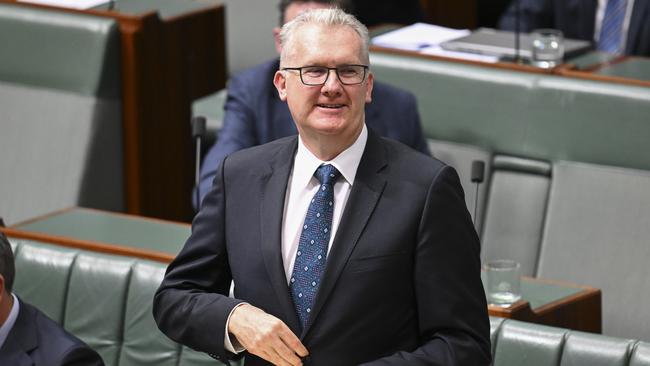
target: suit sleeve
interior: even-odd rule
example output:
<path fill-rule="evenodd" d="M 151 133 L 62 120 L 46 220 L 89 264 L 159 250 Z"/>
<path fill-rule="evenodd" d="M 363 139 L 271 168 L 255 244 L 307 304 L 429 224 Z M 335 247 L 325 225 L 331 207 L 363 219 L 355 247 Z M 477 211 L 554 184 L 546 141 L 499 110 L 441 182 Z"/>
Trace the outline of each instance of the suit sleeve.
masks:
<path fill-rule="evenodd" d="M 415 149 L 423 153 L 428 156 L 431 156 L 431 153 L 428 147 L 428 144 L 424 136 L 420 116 L 418 110 L 417 102 L 415 96 L 409 93 L 406 97 L 404 103 L 406 107 L 406 116 L 408 116 L 406 119 L 412 126 L 410 130 L 413 132 L 412 138 L 412 142 L 411 146 Z"/>
<path fill-rule="evenodd" d="M 164 278 L 154 297 L 153 314 L 159 328 L 171 339 L 224 362 L 234 355 L 225 350 L 224 340 L 226 321 L 232 309 L 242 301 L 227 297 L 232 278 L 228 262 L 225 238 L 225 200 L 224 171 L 227 164 L 225 159 L 223 164 L 219 167 L 214 187 L 205 198 L 202 209 L 193 221 L 191 235 L 178 255 L 169 265 Z"/>
<path fill-rule="evenodd" d="M 245 148 L 254 146 L 259 144 L 255 126 L 255 114 L 251 106 L 256 105 L 251 99 L 257 94 L 253 91 L 249 91 L 251 87 L 245 78 L 235 75 L 229 82 L 226 101 L 224 107 L 224 117 L 223 126 L 218 135 L 216 140 L 207 153 L 202 164 L 200 174 L 200 200 L 202 201 L 211 188 L 219 166 L 227 155 Z M 194 208 L 200 207 L 194 201 Z M 196 200 L 196 195 L 191 199 Z"/>
<path fill-rule="evenodd" d="M 367 366 L 410 365 L 489 365 L 491 360 L 491 351 L 489 334 L 490 330 L 486 299 L 480 277 L 480 244 L 464 202 L 463 193 L 458 176 L 452 167 L 444 167 L 430 185 L 419 226 L 414 273 L 420 338 L 421 342 L 420 347 L 410 352 L 399 352 L 388 357 L 363 364 Z"/>
<path fill-rule="evenodd" d="M 523 32 L 529 32 L 538 28 L 543 28 L 554 27 L 554 17 L 553 2 L 557 0 L 520 0 L 520 30 Z M 515 5 L 514 0 L 507 8 L 499 20 L 499 28 L 505 30 L 514 31 L 516 27 L 515 25 L 516 17 Z"/>

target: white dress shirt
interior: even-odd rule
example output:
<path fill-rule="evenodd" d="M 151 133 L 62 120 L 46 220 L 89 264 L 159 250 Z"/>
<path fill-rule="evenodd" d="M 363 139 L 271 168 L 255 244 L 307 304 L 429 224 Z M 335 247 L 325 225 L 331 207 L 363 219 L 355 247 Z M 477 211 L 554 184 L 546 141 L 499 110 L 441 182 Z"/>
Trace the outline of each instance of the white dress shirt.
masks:
<path fill-rule="evenodd" d="M 4 323 L 0 327 L 0 349 L 1 349 L 14 325 L 18 315 L 20 308 L 20 304 L 16 296 L 12 293 L 13 300 L 13 304 L 8 316 Z"/>
<path fill-rule="evenodd" d="M 595 24 L 594 31 L 594 40 L 597 44 L 599 40 L 607 2 L 609 0 L 598 0 L 598 6 L 596 14 Z M 627 35 L 629 28 L 630 21 L 634 3 L 634 0 L 627 0 L 627 6 L 625 15 L 622 27 L 622 50 L 624 53 L 627 40 Z"/>
<path fill-rule="evenodd" d="M 357 170 L 366 145 L 368 134 L 367 128 L 364 124 L 361 132 L 353 144 L 330 161 L 323 161 L 318 159 L 307 149 L 300 136 L 292 170 L 289 177 L 285 198 L 285 205 L 283 215 L 282 238 L 282 255 L 285 273 L 288 284 L 291 277 L 303 224 L 310 202 L 320 186 L 320 184 L 314 174 L 317 168 L 323 164 L 331 164 L 342 174 L 334 186 L 334 208 L 331 233 L 328 248 L 328 254 L 333 241 L 336 235 L 340 220 L 356 176 Z M 232 344 L 228 331 L 230 317 L 236 308 L 244 303 L 235 306 L 228 317 L 225 330 L 224 345 L 227 350 L 233 353 L 239 353 L 245 350 L 242 346 Z"/>
<path fill-rule="evenodd" d="M 365 124 L 360 134 L 352 145 L 330 161 L 323 161 L 314 156 L 306 147 L 300 137 L 297 151 L 289 178 L 285 198 L 285 205 L 283 217 L 282 238 L 282 255 L 287 284 L 291 277 L 304 221 L 310 202 L 320 187 L 320 183 L 314 175 L 317 168 L 324 164 L 331 164 L 342 174 L 334 186 L 334 205 L 332 225 L 328 248 L 329 252 L 337 231 L 343 210 L 347 202 L 366 143 L 368 133 Z"/>

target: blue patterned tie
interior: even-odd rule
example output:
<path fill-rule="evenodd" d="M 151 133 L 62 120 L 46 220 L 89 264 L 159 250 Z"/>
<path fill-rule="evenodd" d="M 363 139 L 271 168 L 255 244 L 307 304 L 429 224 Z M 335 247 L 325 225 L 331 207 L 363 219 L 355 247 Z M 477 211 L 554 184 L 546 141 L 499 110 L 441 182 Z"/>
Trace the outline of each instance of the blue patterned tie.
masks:
<path fill-rule="evenodd" d="M 328 164 L 319 166 L 314 175 L 321 184 L 311 201 L 306 214 L 297 252 L 290 284 L 291 293 L 295 308 L 303 328 L 307 322 L 325 269 L 327 252 L 332 224 L 334 197 L 333 187 L 340 173 L 334 166 Z"/>
<path fill-rule="evenodd" d="M 627 6 L 627 0 L 608 0 L 607 3 L 602 23 L 598 45 L 598 50 L 614 54 L 618 54 L 622 52 L 623 29 L 623 22 L 625 17 Z"/>

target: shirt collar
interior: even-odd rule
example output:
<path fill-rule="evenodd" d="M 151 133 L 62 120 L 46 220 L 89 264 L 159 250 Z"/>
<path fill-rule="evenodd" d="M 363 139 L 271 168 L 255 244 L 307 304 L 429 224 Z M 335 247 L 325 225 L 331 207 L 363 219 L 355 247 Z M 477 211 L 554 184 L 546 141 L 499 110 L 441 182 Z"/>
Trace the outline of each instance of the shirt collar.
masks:
<path fill-rule="evenodd" d="M 330 161 L 323 161 L 314 156 L 307 148 L 304 144 L 302 139 L 299 135 L 299 142 L 296 156 L 294 160 L 293 177 L 294 182 L 300 187 L 307 187 L 317 168 L 323 164 L 332 164 L 341 174 L 344 179 L 352 186 L 355 178 L 358 167 L 366 145 L 368 134 L 367 128 L 364 123 L 361 132 L 353 144 Z"/>
<path fill-rule="evenodd" d="M 5 322 L 0 327 L 0 350 L 5 342 L 16 321 L 19 311 L 20 305 L 17 297 L 12 293 L 13 300 L 13 304 L 9 314 Z"/>

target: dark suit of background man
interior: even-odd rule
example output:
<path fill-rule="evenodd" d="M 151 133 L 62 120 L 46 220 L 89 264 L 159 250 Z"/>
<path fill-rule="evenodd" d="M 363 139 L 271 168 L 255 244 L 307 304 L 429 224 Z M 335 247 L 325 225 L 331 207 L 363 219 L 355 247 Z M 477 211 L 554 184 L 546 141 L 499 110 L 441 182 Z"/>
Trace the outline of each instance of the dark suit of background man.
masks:
<path fill-rule="evenodd" d="M 561 30 L 566 38 L 580 39 L 598 42 L 601 28 L 607 5 L 607 0 L 520 0 L 520 21 L 521 31 L 529 32 L 537 28 L 553 28 Z M 627 27 L 620 53 L 631 55 L 650 56 L 650 0 L 626 0 L 626 9 L 623 23 L 624 31 Z M 515 30 L 515 7 L 513 2 L 501 18 L 499 25 L 500 29 Z"/>
<path fill-rule="evenodd" d="M 0 365 L 7 366 L 103 366 L 104 364 L 98 354 L 84 343 L 72 335 L 68 333 L 59 325 L 37 309 L 19 299 L 11 292 L 14 278 L 14 259 L 10 244 L 5 236 L 0 232 Z"/>
<path fill-rule="evenodd" d="M 372 100 L 373 76 L 368 70 L 368 37 L 366 28 L 352 16 L 334 8 L 306 11 L 282 28 L 281 67 L 273 79 L 281 100 L 286 101 L 300 134 L 229 155 L 220 166 L 214 185 L 193 222 L 192 234 L 169 268 L 154 298 L 153 314 L 160 329 L 172 339 L 223 361 L 235 357 L 232 352 L 242 351 L 246 366 L 275 364 L 328 366 L 365 365 L 488 365 L 490 361 L 489 323 L 485 296 L 480 277 L 479 241 L 466 208 L 460 183 L 453 168 L 393 140 L 382 138 L 365 126 L 364 104 Z M 231 280 L 235 282 L 234 298 L 228 297 Z"/>
<path fill-rule="evenodd" d="M 279 66 L 279 60 L 275 59 L 254 67 L 232 77 L 229 81 L 223 127 L 219 134 L 217 142 L 210 148 L 204 159 L 201 169 L 200 194 L 202 199 L 210 189 L 218 167 L 224 157 L 233 152 L 246 148 L 269 142 L 280 138 L 298 134 L 286 103 L 279 99 L 272 80 Z M 376 83 L 373 95 L 373 103 L 366 104 L 366 114 L 368 118 L 368 126 L 380 135 L 398 140 L 426 154 L 430 154 L 423 136 L 415 98 L 412 94 L 388 85 Z M 334 5 L 346 6 L 344 2 L 331 0 L 305 1 L 283 0 L 280 5 L 281 15 L 281 24 L 292 19 L 304 10 L 330 7 Z M 277 51 L 281 52 L 278 36 L 280 27 L 274 29 Z"/>

